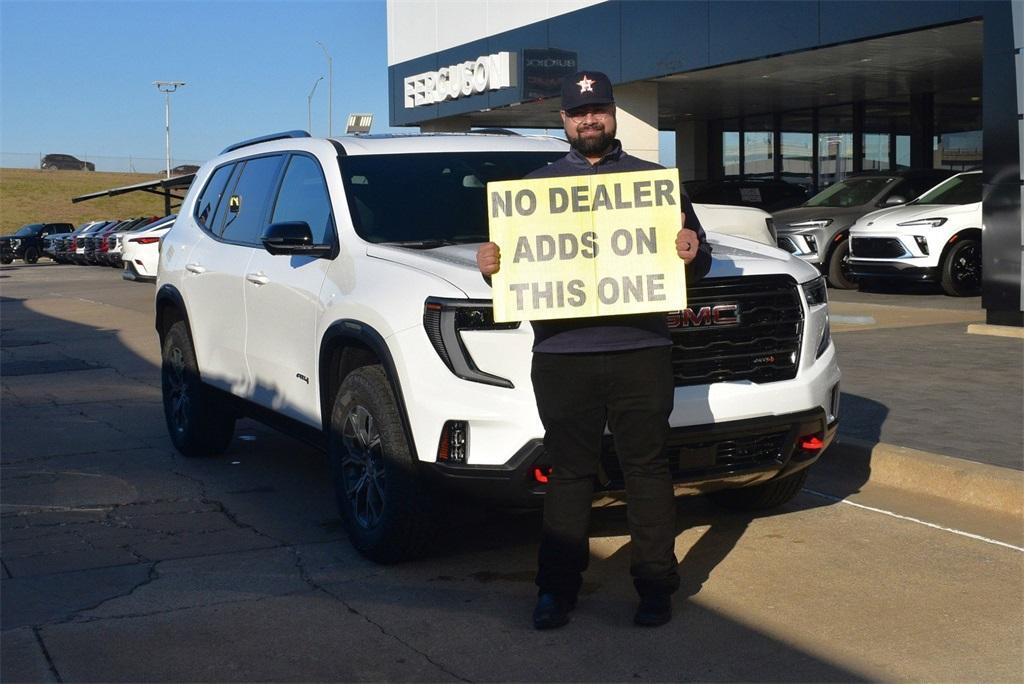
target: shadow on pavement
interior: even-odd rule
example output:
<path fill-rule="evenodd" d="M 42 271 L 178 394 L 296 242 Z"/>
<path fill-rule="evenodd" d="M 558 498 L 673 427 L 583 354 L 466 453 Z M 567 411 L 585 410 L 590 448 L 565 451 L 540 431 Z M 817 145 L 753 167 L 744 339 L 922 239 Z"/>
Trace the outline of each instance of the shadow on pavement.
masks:
<path fill-rule="evenodd" d="M 393 567 L 372 566 L 352 552 L 340 532 L 326 465 L 318 452 L 249 420 L 240 422 L 228 453 L 219 459 L 184 459 L 173 451 L 163 428 L 157 367 L 148 383 L 120 373 L 121 366 L 137 369 L 146 365 L 112 333 L 116 320 L 101 328 L 39 314 L 15 298 L 0 299 L 0 363 L 21 369 L 18 375 L 3 376 L 2 500 L 3 631 L 31 628 L 35 639 L 4 639 L 4 661 L 16 664 L 45 657 L 55 678 L 64 671 L 84 680 L 143 679 L 280 679 L 286 672 L 299 679 L 339 678 L 360 641 L 336 640 L 340 629 L 399 635 L 399 641 L 418 642 L 430 663 L 443 658 L 455 667 L 480 670 L 476 678 L 608 680 L 629 677 L 626 666 L 655 679 L 854 681 L 861 675 L 710 608 L 686 600 L 670 627 L 641 633 L 628 625 L 633 599 L 628 574 L 628 544 L 606 558 L 594 557 L 586 588 L 591 608 L 581 607 L 576 629 L 592 636 L 581 642 L 578 630 L 553 638 L 528 627 L 539 514 L 467 513 L 447 527 L 430 558 Z M 720 512 L 701 499 L 682 499 L 677 504 L 678 531 L 709 527 L 681 558 L 682 600 L 697 595 L 717 566 L 732 552 L 756 516 Z M 594 509 L 592 536 L 627 535 L 623 506 Z M 299 631 L 253 629 L 254 623 L 285 624 L 309 609 L 309 600 L 325 608 Z M 521 643 L 504 651 L 481 646 L 481 634 L 497 627 Z M 447 621 L 442 642 L 421 639 L 426 615 Z M 236 609 L 216 609 L 239 588 L 247 588 L 232 605 L 245 607 L 233 620 L 216 621 Z M 294 654 L 280 663 L 244 655 L 270 652 Z M 364 670 L 352 676 L 359 679 L 388 679 L 382 671 Z M 803 498 L 768 516 L 810 508 Z M 569 663 L 573 669 L 547 667 L 536 658 L 539 648 L 551 663 Z M 217 571 L 173 573 L 212 561 Z M 5 681 L 24 678 L 5 664 Z M 434 680 L 446 673 L 431 669 L 419 676 Z M 600 662 L 615 662 L 615 670 L 600 669 Z M 150 649 L 160 658 L 138 658 Z"/>

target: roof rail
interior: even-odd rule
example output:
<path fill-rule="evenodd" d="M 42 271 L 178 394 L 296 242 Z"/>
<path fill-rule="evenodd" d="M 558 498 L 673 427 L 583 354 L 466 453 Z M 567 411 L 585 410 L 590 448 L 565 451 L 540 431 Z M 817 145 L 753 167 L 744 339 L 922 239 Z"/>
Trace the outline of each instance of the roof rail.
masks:
<path fill-rule="evenodd" d="M 289 138 L 307 138 L 311 137 L 309 132 L 301 130 L 294 130 L 271 134 L 253 138 L 236 143 L 225 148 L 220 154 L 224 154 L 244 147 L 260 143 Z"/>
<path fill-rule="evenodd" d="M 514 131 L 504 128 L 487 127 L 489 128 L 472 129 L 470 132 L 480 134 L 492 134 L 514 136 L 519 136 L 520 134 Z"/>

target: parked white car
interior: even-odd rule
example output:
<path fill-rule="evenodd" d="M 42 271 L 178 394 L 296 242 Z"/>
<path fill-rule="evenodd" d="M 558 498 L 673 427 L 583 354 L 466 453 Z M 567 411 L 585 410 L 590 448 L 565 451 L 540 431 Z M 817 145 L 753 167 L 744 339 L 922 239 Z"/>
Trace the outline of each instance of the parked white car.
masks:
<path fill-rule="evenodd" d="M 549 467 L 530 377 L 533 332 L 529 325 L 494 322 L 491 288 L 474 261 L 479 244 L 488 238 L 485 182 L 517 178 L 565 155 L 568 145 L 556 139 L 487 134 L 311 138 L 301 131 L 236 143 L 201 167 L 161 248 L 155 310 L 162 351 L 162 387 L 169 438 L 184 456 L 209 456 L 229 449 L 237 417 L 250 415 L 326 448 L 342 520 L 354 547 L 373 560 L 391 563 L 427 549 L 431 531 L 445 523 L 437 498 L 460 492 L 494 503 L 535 505 L 544 495 Z M 666 456 L 679 491 L 708 493 L 724 505 L 748 510 L 778 506 L 797 495 L 811 466 L 833 438 L 837 427 L 840 374 L 829 330 L 825 281 L 814 267 L 775 247 L 715 232 L 716 220 L 707 221 L 713 261 L 709 275 L 689 287 L 687 308 L 665 314 L 673 342 L 674 406 Z M 601 490 L 622 489 L 622 475 L 610 440 L 602 458 Z"/>
<path fill-rule="evenodd" d="M 982 278 L 982 175 L 980 171 L 970 171 L 955 175 L 936 186 L 911 203 L 896 209 L 886 209 L 866 215 L 856 222 L 850 231 L 851 250 L 850 269 L 860 281 L 900 279 L 915 281 L 940 282 L 945 292 L 952 296 L 970 296 L 980 293 Z"/>
<path fill-rule="evenodd" d="M 144 230 L 137 232 L 130 232 L 123 235 L 121 245 L 123 266 L 122 277 L 127 280 L 154 282 L 157 276 L 159 256 L 159 244 L 161 239 L 173 225 L 176 215 L 172 214 L 146 226 Z"/>

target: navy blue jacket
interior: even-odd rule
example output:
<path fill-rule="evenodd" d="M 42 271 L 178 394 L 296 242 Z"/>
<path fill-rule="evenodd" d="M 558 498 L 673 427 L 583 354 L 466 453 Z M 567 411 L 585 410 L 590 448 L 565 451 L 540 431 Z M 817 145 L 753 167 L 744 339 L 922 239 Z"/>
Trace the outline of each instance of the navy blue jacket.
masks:
<path fill-rule="evenodd" d="M 547 353 L 577 353 L 627 350 L 670 345 L 671 339 L 664 313 L 626 315 L 532 321 L 535 337 L 533 351 Z M 614 173 L 663 169 L 661 165 L 631 156 L 623 151 L 620 143 L 616 139 L 611 150 L 595 165 L 574 148 L 562 159 L 526 175 L 527 179 Z M 695 231 L 700 241 L 700 246 L 697 256 L 686 268 L 687 283 L 691 284 L 701 279 L 709 271 L 711 263 L 711 250 L 704 231 L 688 197 L 682 191 L 681 196 L 683 210 L 687 215 L 687 227 Z"/>

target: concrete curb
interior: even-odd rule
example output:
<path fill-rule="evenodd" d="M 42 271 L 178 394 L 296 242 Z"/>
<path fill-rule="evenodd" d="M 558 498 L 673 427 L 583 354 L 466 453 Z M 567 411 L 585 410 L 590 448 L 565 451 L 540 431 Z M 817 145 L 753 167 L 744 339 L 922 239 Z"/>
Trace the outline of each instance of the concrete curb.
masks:
<path fill-rule="evenodd" d="M 974 334 L 1024 339 L 1024 328 L 1001 325 L 979 324 L 969 324 L 967 330 L 967 334 Z"/>
<path fill-rule="evenodd" d="M 831 445 L 813 470 L 824 476 L 859 485 L 870 483 L 936 497 L 1001 514 L 1024 518 L 1024 472 L 1008 468 L 979 463 L 904 447 L 849 438 L 844 438 Z"/>

